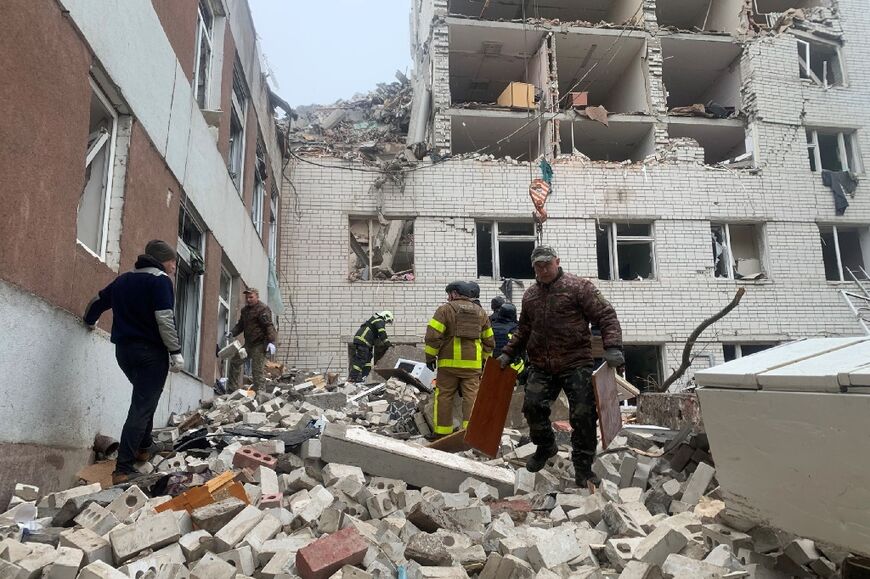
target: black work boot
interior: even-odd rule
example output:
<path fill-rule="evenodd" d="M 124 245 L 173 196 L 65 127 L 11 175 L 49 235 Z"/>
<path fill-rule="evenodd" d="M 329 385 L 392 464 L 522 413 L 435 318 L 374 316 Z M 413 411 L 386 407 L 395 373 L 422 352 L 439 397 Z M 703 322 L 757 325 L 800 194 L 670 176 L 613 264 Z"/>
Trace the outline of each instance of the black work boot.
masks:
<path fill-rule="evenodd" d="M 537 446 L 534 453 L 527 461 L 525 468 L 530 472 L 538 472 L 544 467 L 549 459 L 557 454 L 558 448 L 555 444 L 550 446 Z"/>
<path fill-rule="evenodd" d="M 575 467 L 575 483 L 577 487 L 583 488 L 587 488 L 591 485 L 593 487 L 597 487 L 601 482 L 600 478 L 592 472 L 591 468 L 585 467 L 579 468 Z"/>

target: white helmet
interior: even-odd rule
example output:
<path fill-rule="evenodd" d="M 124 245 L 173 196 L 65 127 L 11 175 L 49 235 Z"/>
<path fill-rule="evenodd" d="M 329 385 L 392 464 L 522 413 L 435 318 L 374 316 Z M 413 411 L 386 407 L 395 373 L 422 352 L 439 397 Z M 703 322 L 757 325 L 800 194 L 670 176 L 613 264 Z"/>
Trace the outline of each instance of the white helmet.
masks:
<path fill-rule="evenodd" d="M 387 323 L 392 323 L 394 320 L 394 316 L 392 312 L 390 311 L 382 311 L 377 314 L 377 316 L 382 318 Z"/>

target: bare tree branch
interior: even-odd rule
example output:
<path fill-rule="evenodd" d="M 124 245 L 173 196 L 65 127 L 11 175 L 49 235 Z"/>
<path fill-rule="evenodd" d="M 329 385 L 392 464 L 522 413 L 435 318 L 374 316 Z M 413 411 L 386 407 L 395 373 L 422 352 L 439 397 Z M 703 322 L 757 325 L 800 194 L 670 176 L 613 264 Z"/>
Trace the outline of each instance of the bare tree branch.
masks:
<path fill-rule="evenodd" d="M 723 318 L 735 308 L 736 308 L 745 293 L 745 288 L 741 287 L 737 291 L 731 302 L 716 314 L 706 319 L 698 325 L 688 338 L 682 354 L 682 364 L 659 386 L 658 392 L 666 392 L 670 385 L 680 378 L 692 364 L 692 360 L 691 356 L 692 350 L 697 340 L 706 328 Z"/>

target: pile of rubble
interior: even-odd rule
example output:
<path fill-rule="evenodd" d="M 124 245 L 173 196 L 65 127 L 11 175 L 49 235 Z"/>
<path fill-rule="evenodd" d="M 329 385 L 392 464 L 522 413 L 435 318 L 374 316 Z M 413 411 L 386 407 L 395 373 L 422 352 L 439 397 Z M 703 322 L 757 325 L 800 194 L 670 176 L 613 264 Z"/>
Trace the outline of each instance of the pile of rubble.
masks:
<path fill-rule="evenodd" d="M 287 140 L 293 151 L 309 155 L 336 156 L 351 160 L 377 161 L 392 158 L 405 149 L 404 143 L 410 121 L 413 88 L 408 78 L 397 71 L 397 82 L 378 84 L 377 89 L 367 94 L 357 94 L 349 100 L 340 100 L 330 105 L 314 105 L 298 107 L 295 111 L 297 118 L 290 122 Z"/>
<path fill-rule="evenodd" d="M 562 450 L 547 469 L 533 474 L 521 466 L 534 449 L 518 431 L 505 430 L 500 456 L 493 460 L 467 449 L 455 454 L 432 450 L 418 432 L 427 430 L 421 411 L 430 396 L 392 378 L 383 385 L 346 385 L 330 392 L 310 381 L 295 385 L 274 384 L 269 392 L 238 391 L 215 398 L 191 415 L 173 417 L 171 426 L 157 432 L 177 449 L 138 466 L 147 475 L 132 486 L 102 489 L 98 483 L 40 496 L 39 488 L 19 483 L 9 511 L 0 516 L 0 578 L 142 579 L 350 578 L 571 578 L 834 577 L 848 553 L 736 518 L 724 511 L 705 435 L 652 427 L 626 427 L 594 464 L 602 483 L 595 490 L 575 488 L 565 429 L 558 432 Z"/>

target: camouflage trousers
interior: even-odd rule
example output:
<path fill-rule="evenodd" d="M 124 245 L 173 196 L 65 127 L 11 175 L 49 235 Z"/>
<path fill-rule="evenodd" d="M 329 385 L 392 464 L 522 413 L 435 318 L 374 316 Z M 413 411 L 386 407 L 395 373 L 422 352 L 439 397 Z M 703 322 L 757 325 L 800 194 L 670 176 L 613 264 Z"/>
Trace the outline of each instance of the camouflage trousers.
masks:
<path fill-rule="evenodd" d="M 597 419 L 597 412 L 591 379 L 593 370 L 593 366 L 584 366 L 556 374 L 551 374 L 534 367 L 531 369 L 525 389 L 525 400 L 523 406 L 523 413 L 529 426 L 531 441 L 538 446 L 551 446 L 556 442 L 550 419 L 551 406 L 563 389 L 569 402 L 569 421 L 572 428 L 572 461 L 576 470 L 588 472 L 594 460 L 597 443 L 596 423 Z"/>

